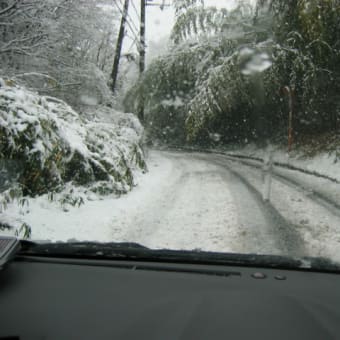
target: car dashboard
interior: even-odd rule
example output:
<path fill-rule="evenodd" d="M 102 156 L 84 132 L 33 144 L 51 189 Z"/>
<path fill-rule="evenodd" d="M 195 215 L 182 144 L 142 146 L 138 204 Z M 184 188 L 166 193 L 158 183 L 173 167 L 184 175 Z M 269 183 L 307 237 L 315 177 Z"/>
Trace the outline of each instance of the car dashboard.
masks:
<path fill-rule="evenodd" d="M 101 260 L 58 257 L 19 255 L 0 272 L 0 339 L 21 339 L 25 340 L 46 339 L 177 339 L 335 339 L 340 337 L 340 275 L 336 273 L 323 273 L 304 270 L 289 270 L 244 266 L 213 265 L 132 260 Z"/>

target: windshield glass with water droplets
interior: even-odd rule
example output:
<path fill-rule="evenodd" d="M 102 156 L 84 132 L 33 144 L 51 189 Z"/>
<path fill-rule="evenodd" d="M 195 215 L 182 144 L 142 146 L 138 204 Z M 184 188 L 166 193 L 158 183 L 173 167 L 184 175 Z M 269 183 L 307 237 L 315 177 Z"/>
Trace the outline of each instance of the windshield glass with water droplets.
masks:
<path fill-rule="evenodd" d="M 230 253 L 320 257 L 340 262 L 340 9 L 338 0 L 154 0 L 98 0 L 94 1 L 34 0 L 1 0 L 0 8 L 0 235 L 14 235 L 23 239 L 57 241 L 134 242 L 153 249 L 209 251 Z"/>

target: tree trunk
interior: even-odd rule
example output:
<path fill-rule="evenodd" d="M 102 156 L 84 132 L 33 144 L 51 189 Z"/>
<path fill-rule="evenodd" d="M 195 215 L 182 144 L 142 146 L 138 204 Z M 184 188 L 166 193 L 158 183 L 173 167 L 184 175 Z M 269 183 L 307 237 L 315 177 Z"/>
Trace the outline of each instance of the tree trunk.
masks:
<path fill-rule="evenodd" d="M 129 3 L 129 0 L 125 0 L 124 5 L 123 13 L 122 15 L 119 33 L 118 37 L 117 42 L 114 60 L 111 76 L 112 81 L 112 85 L 111 88 L 113 93 L 115 93 L 116 88 L 116 84 L 118 75 L 119 65 L 123 40 L 125 32 L 125 24 L 127 19 Z"/>

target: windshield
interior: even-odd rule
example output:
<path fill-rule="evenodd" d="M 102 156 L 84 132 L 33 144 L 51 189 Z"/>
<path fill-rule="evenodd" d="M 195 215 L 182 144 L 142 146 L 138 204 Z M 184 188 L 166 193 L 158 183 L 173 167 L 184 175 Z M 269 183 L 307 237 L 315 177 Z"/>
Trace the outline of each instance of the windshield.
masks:
<path fill-rule="evenodd" d="M 134 243 L 153 249 L 159 249 L 324 258 L 340 262 L 340 6 L 337 0 L 73 0 L 0 0 L 0 233 L 34 241 L 63 242 L 89 241 Z"/>

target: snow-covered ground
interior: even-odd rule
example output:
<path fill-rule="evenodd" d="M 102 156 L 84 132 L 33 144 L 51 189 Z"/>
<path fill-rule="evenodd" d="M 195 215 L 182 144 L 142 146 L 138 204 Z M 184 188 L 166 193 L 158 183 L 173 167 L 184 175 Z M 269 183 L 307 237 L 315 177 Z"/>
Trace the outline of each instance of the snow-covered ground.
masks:
<path fill-rule="evenodd" d="M 61 205 L 56 202 L 51 203 L 46 195 L 29 201 L 29 206 L 24 208 L 14 203 L 4 212 L 7 223 L 17 225 L 25 222 L 32 227 L 32 239 L 40 240 L 65 241 L 72 239 L 98 241 L 104 242 L 113 241 L 124 241 L 137 242 L 152 248 L 199 249 L 222 251 L 237 251 L 242 243 L 240 237 L 243 231 L 236 227 L 238 215 L 232 195 L 225 184 L 221 189 L 221 178 L 216 166 L 190 157 L 174 154 L 151 151 L 148 160 L 149 172 L 139 177 L 137 186 L 129 193 L 120 197 L 109 197 L 92 201 L 86 200 L 84 205 L 77 207 L 68 206 L 66 213 Z"/>
<path fill-rule="evenodd" d="M 327 257 L 335 260 L 340 261 L 340 211 L 335 208 L 331 209 L 320 204 L 314 200 L 312 194 L 314 187 L 318 188 L 323 181 L 323 188 L 326 193 L 328 187 L 331 195 L 335 191 L 333 186 L 338 186 L 337 190 L 339 195 L 339 184 L 335 184 L 331 182 L 327 183 L 327 180 L 305 175 L 302 182 L 300 179 L 303 175 L 295 172 L 294 176 L 297 181 L 303 185 L 300 187 L 294 187 L 274 176 L 272 180 L 270 198 L 271 203 L 290 225 L 292 225 L 300 237 L 303 244 L 305 255 L 316 257 Z M 263 190 L 262 171 L 243 165 L 238 162 L 232 162 L 231 168 L 237 169 L 238 173 L 246 178 L 259 191 Z M 288 178 L 292 177 L 292 170 L 287 170 L 279 169 L 279 173 Z"/>
<path fill-rule="evenodd" d="M 151 248 L 186 249 L 198 249 L 211 251 L 316 256 L 324 256 L 340 261 L 340 217 L 309 198 L 308 192 L 290 187 L 279 181 L 273 180 L 270 206 L 262 200 L 258 193 L 262 192 L 262 175 L 260 171 L 227 159 L 223 156 L 211 154 L 159 151 L 149 151 L 148 163 L 149 173 L 138 175 L 136 187 L 129 193 L 120 197 L 109 196 L 100 198 L 96 196 L 86 196 L 83 189 L 79 188 L 75 194 L 83 195 L 85 203 L 77 207 L 62 205 L 56 200 L 51 202 L 47 195 L 29 200 L 29 205 L 20 206 L 16 203 L 10 204 L 3 214 L 7 223 L 19 226 L 24 222 L 32 227 L 32 239 L 37 240 L 66 241 L 70 240 L 110 242 L 136 242 Z M 241 177 L 246 178 L 247 186 Z M 284 218 L 276 216 L 277 212 Z M 249 184 L 254 188 L 249 190 Z"/>
<path fill-rule="evenodd" d="M 306 157 L 304 153 L 298 150 L 294 150 L 289 153 L 281 148 L 271 145 L 267 148 L 260 148 L 252 144 L 250 144 L 245 147 L 241 149 L 239 149 L 234 153 L 241 154 L 247 156 L 252 156 L 262 158 L 262 159 L 267 157 L 269 152 L 272 152 L 274 161 L 295 166 L 312 172 L 316 172 L 330 177 L 336 179 L 340 182 L 340 160 L 336 158 L 339 156 L 334 152 L 327 152 L 319 153 L 312 157 Z"/>

